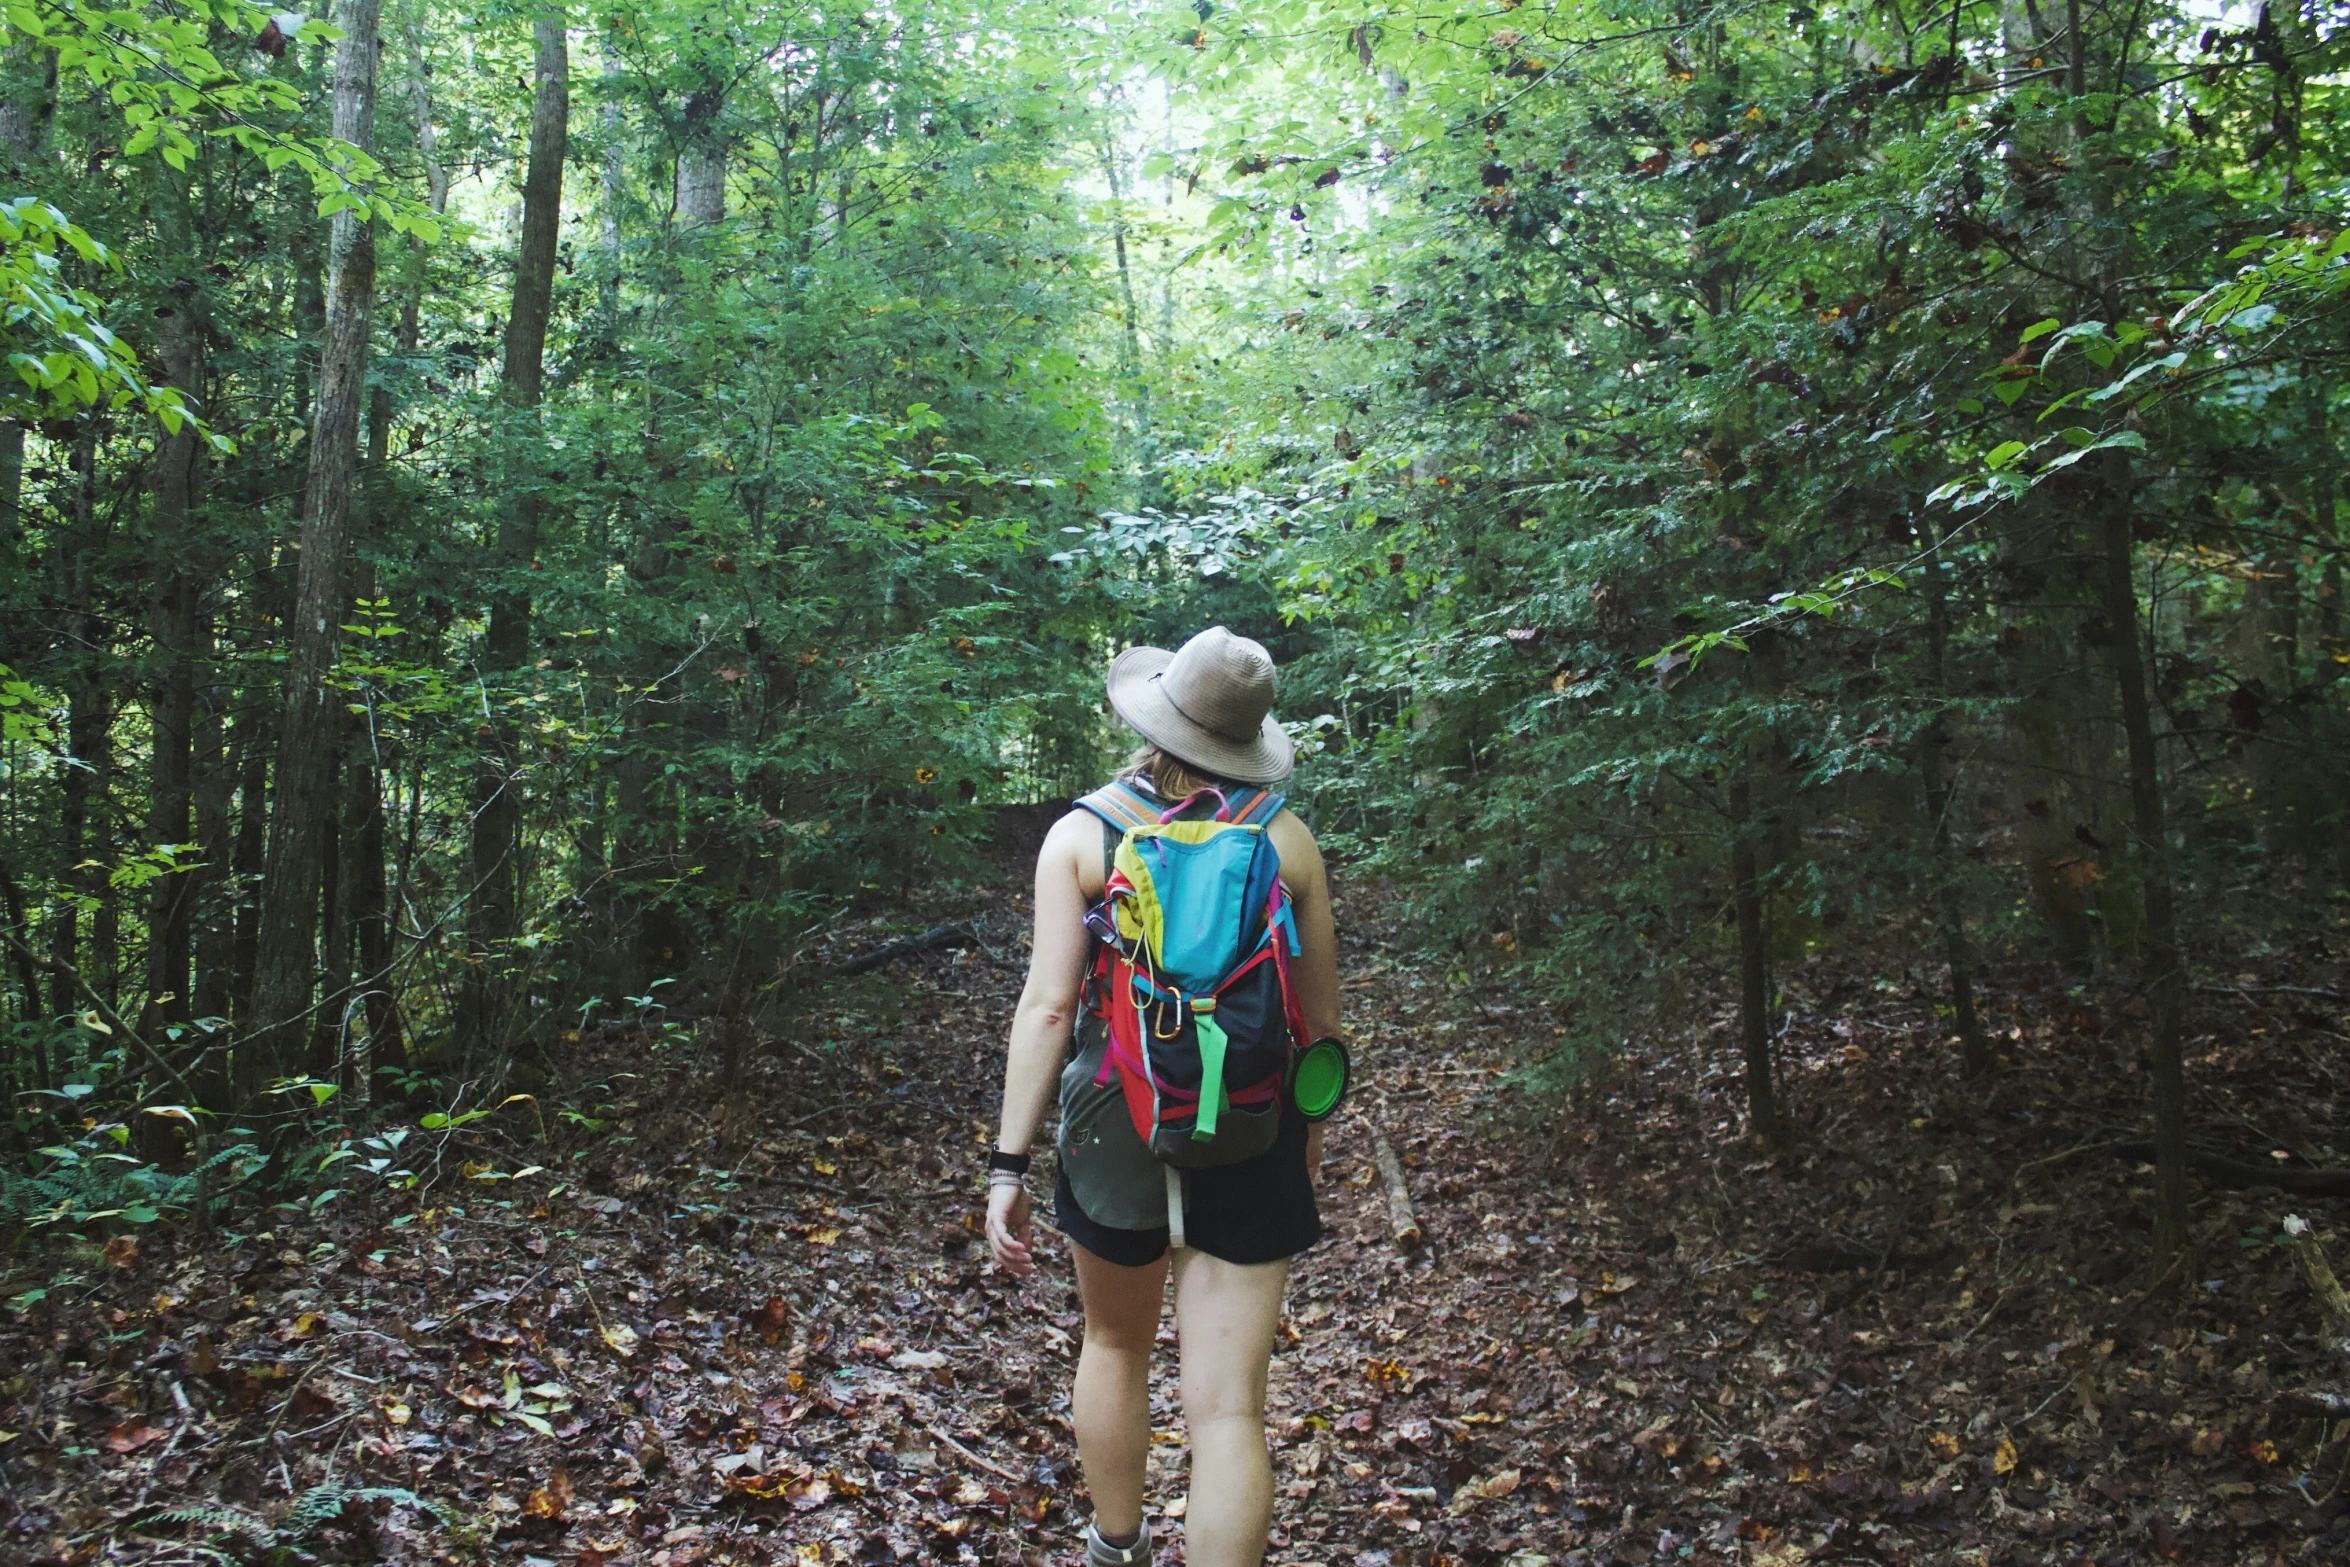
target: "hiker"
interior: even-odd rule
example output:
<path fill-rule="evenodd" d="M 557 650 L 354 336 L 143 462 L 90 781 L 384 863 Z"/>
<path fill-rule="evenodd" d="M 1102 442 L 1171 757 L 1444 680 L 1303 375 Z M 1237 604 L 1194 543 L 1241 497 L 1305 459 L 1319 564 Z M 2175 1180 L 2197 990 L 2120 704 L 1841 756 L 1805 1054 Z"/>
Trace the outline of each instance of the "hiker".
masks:
<path fill-rule="evenodd" d="M 1150 1442 L 1149 1367 L 1171 1265 L 1191 1463 L 1184 1552 L 1189 1567 L 1257 1567 L 1267 1547 L 1273 1497 L 1263 1403 L 1289 1263 L 1322 1235 L 1314 1191 L 1325 1119 L 1344 1086 L 1335 949 L 1328 885 L 1313 835 L 1267 788 L 1290 776 L 1294 747 L 1272 715 L 1275 667 L 1265 647 L 1214 626 L 1174 651 L 1138 646 L 1114 660 L 1106 682 L 1113 711 L 1143 739 L 1121 776 L 1054 825 L 1038 857 L 1032 964 L 1010 1030 L 999 1137 L 991 1157 L 987 1234 L 995 1259 L 1016 1277 L 1032 1272 L 1028 1151 L 1058 1088 L 1060 1120 L 1054 1223 L 1072 1241 L 1085 1324 L 1073 1395 L 1074 1432 L 1095 1515 L 1087 1533 L 1089 1567 L 1144 1567 L 1152 1558 L 1144 1490 Z"/>

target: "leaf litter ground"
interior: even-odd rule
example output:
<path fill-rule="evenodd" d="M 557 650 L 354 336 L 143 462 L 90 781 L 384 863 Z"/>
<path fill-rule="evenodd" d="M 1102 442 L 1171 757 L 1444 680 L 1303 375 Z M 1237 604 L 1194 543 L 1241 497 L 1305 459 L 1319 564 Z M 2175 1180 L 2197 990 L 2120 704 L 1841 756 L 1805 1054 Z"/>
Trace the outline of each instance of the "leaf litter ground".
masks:
<path fill-rule="evenodd" d="M 1323 1185 L 1328 1239 L 1297 1266 L 1272 1379 L 1277 1563 L 1336 1567 L 1671 1562 L 2264 1562 L 2350 1559 L 2341 1495 L 2350 1429 L 2297 1411 L 2334 1373 L 2278 1221 L 2296 1207 L 2334 1239 L 2328 1199 L 2200 1190 L 2191 1268 L 2145 1276 L 2144 1169 L 2112 1153 L 2140 1122 L 2134 1024 L 2042 972 L 1992 977 L 2006 1066 L 1987 1090 L 1957 1084 L 1924 973 L 1893 980 L 1816 963 L 1796 973 L 1781 1044 L 1800 1143 L 1773 1157 L 1741 1139 L 1730 1014 L 1700 1015 L 1692 1044 L 1624 1057 L 1539 1115 L 1504 1075 L 1553 1029 L 1546 1011 L 1493 988 L 1459 991 L 1395 943 L 1367 894 L 1345 909 L 1349 1020 L 1365 1085 L 1338 1122 Z M 975 1223 L 1001 1034 L 1019 985 L 1025 914 L 1016 898 L 976 893 L 917 911 L 970 937 L 839 987 L 755 1049 L 727 1086 L 728 1023 L 660 1018 L 588 1032 L 539 1099 L 587 1117 L 536 1122 L 529 1103 L 409 1154 L 441 1171 L 420 1196 L 357 1195 L 209 1248 L 161 1233 L 21 1260 L 14 1279 L 54 1281 L 0 1317 L 0 1558 L 24 1563 L 481 1560 L 533 1566 L 1070 1562 L 1085 1506 L 1066 1414 L 1080 1319 L 1057 1235 L 1035 1280 L 1017 1287 L 987 1264 Z M 2284 1166 L 2330 1161 L 2343 1023 L 2308 955 L 2200 993 L 2196 1121 L 2223 1151 Z M 1153 1398 L 1152 1496 L 1167 1562 L 1180 1561 L 1185 1490 L 1170 1334 Z M 1407 1255 L 1392 1245 L 1373 1135 L 1397 1148 L 1428 1244 Z M 835 958 L 873 949 L 913 922 L 904 909 L 838 934 Z"/>

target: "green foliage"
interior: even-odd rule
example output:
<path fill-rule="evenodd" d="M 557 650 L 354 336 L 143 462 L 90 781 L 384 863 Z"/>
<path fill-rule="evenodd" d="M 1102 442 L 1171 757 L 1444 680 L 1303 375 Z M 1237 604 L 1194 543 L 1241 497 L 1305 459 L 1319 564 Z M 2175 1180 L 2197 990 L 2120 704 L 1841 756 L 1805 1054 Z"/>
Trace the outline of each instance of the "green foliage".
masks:
<path fill-rule="evenodd" d="M 6 11 L 0 126 L 26 178 L 0 219 L 14 385 L 0 442 L 0 845 L 17 939 L 79 975 L 6 966 L 17 1126 L 31 1147 L 79 1147 L 55 1096 L 102 1089 L 116 1126 L 157 1099 L 225 1098 L 249 1039 L 300 1033 L 234 1109 L 336 1127 L 272 1169 L 294 1201 L 358 1172 L 413 1184 L 437 1168 L 387 1127 L 447 1142 L 578 1021 L 633 1017 L 665 1052 L 709 1012 L 794 1007 L 841 912 L 979 869 L 1000 808 L 1087 788 L 1121 749 L 1097 683 L 1114 649 L 1223 622 L 1274 646 L 1316 829 L 1359 871 L 1390 883 L 1458 983 L 1511 966 L 1551 998 L 1560 1074 L 1639 1033 L 1714 1027 L 1690 1009 L 1736 959 L 1783 972 L 1856 931 L 2037 944 L 2073 963 L 2130 962 L 2145 908 L 2122 788 L 2101 518 L 2126 505 L 2179 842 L 2160 848 L 2212 918 L 2286 919 L 2253 885 L 2339 883 L 2344 743 L 2340 407 L 2350 323 L 2336 23 L 2282 18 L 2237 31 L 2176 8 L 2088 18 L 2076 37 L 2015 16 L 1508 5 L 1379 16 L 1308 1 L 1080 13 L 1038 0 L 846 14 L 634 0 L 569 33 L 569 139 L 543 363 L 522 367 L 521 230 L 538 61 L 529 19 L 408 7 L 385 21 L 373 156 L 327 135 L 334 30 L 278 25 L 240 0 L 101 10 L 42 2 Z M 312 478 L 331 214 L 380 217 L 367 410 L 330 690 L 346 718 L 325 797 L 274 798 Z M 267 846 L 308 827 L 335 857 L 297 931 L 261 930 Z M 262 948 L 318 976 L 310 1027 L 253 1014 Z M 112 1186 L 25 1197 L 15 1212 L 101 1213 Z"/>
<path fill-rule="evenodd" d="M 23 1174 L 0 1167 L 0 1222 L 37 1229 L 60 1225 L 77 1228 L 108 1223 L 143 1227 L 170 1216 L 185 1217 L 207 1201 L 215 1212 L 226 1209 L 240 1188 L 269 1164 L 269 1156 L 250 1142 L 221 1147 L 186 1171 L 175 1173 L 126 1153 L 128 1125 L 100 1124 L 84 1136 L 38 1150 L 46 1166 Z"/>

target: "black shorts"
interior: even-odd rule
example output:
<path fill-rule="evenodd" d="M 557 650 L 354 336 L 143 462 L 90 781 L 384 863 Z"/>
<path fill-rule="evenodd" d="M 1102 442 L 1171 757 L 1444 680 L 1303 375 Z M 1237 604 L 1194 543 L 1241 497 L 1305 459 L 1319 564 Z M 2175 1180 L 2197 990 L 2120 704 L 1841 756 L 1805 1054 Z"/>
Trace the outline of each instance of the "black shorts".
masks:
<path fill-rule="evenodd" d="M 1224 1261 L 1244 1265 L 1278 1261 L 1302 1253 L 1318 1242 L 1323 1232 L 1306 1163 L 1307 1123 L 1294 1107 L 1285 1107 L 1274 1146 L 1255 1158 L 1225 1166 L 1183 1172 L 1186 1245 Z M 1056 1182 L 1054 1223 L 1073 1243 L 1106 1262 L 1133 1268 L 1151 1264 L 1167 1252 L 1171 1233 L 1165 1226 L 1144 1230 L 1117 1229 L 1097 1224 L 1085 1215 L 1063 1173 Z"/>

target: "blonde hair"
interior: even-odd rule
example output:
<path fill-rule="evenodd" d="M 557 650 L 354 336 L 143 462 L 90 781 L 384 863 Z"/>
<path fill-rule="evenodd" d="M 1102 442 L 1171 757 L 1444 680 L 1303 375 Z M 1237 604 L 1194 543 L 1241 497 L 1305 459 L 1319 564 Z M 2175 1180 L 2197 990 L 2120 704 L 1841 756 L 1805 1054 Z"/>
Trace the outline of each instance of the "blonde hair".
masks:
<path fill-rule="evenodd" d="M 1203 790 L 1229 786 L 1231 782 L 1201 772 L 1154 744 L 1145 743 L 1130 754 L 1125 764 L 1126 774 L 1143 778 L 1155 794 L 1167 801 L 1180 801 Z"/>

